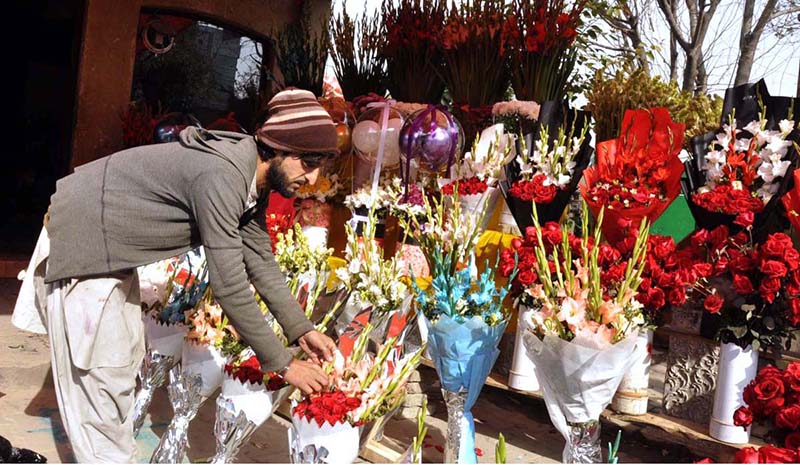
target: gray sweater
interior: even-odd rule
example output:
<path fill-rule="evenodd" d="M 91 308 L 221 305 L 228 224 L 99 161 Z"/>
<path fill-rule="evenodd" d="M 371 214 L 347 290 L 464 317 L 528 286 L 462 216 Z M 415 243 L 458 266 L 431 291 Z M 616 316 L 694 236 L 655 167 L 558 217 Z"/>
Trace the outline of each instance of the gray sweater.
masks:
<path fill-rule="evenodd" d="M 52 196 L 48 229 L 51 247 L 46 279 L 48 283 L 60 279 L 100 275 L 132 268 L 178 255 L 201 244 L 206 252 L 211 288 L 225 313 L 244 341 L 252 347 L 265 370 L 279 370 L 289 363 L 291 356 L 268 326 L 254 299 L 247 282 L 252 282 L 284 329 L 291 342 L 313 328 L 289 290 L 272 253 L 269 236 L 263 226 L 267 194 L 262 192 L 257 206 L 245 213 L 249 188 L 255 173 L 258 156 L 254 138 L 242 134 L 201 130 L 191 127 L 180 133 L 180 142 L 138 147 L 119 152 L 77 168 L 74 173 L 58 181 L 56 193 Z"/>

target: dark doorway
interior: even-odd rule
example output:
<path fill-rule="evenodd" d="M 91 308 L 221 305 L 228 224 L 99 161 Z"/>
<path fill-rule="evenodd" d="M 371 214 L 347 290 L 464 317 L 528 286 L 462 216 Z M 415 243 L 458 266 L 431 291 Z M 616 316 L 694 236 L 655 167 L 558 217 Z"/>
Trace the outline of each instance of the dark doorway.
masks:
<path fill-rule="evenodd" d="M 5 119 L 4 130 L 6 135 L 1 152 L 3 168 L 0 177 L 0 261 L 26 259 L 33 249 L 57 179 L 67 174 L 69 167 L 72 130 L 74 125 L 74 112 L 81 27 L 86 0 L 31 0 L 6 3 L 6 20 L 3 28 L 7 36 L 3 64 L 5 95 L 9 97 L 4 106 Z"/>

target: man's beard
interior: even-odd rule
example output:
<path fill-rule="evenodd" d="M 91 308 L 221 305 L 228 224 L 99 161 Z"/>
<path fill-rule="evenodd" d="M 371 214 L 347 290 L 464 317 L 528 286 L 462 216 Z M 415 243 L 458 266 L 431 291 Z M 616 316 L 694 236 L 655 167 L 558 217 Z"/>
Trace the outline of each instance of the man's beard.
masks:
<path fill-rule="evenodd" d="M 283 171 L 277 167 L 269 167 L 267 175 L 267 179 L 270 189 L 278 192 L 283 196 L 288 198 L 294 196 L 295 192 L 291 182 Z"/>

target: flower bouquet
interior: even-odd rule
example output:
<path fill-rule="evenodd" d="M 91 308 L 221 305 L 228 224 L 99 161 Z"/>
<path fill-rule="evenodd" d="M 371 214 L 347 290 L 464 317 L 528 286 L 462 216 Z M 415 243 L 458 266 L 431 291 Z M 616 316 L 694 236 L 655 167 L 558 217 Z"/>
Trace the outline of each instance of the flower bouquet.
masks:
<path fill-rule="evenodd" d="M 351 224 L 346 224 L 347 243 L 345 251 L 345 260 L 348 265 L 338 268 L 335 272 L 337 277 L 351 294 L 349 299 L 336 325 L 337 333 L 342 337 L 355 337 L 359 329 L 356 323 L 365 317 L 376 329 L 376 335 L 383 338 L 388 328 L 388 322 L 391 316 L 396 313 L 405 314 L 410 307 L 411 301 L 410 289 L 401 278 L 405 273 L 404 264 L 396 256 L 384 260 L 384 249 L 373 239 L 377 228 L 374 207 L 368 214 L 363 239 L 357 236 Z"/>
<path fill-rule="evenodd" d="M 752 423 L 761 424 L 769 429 L 764 439 L 769 443 L 779 447 L 783 446 L 790 457 L 797 457 L 796 453 L 800 447 L 800 363 L 792 362 L 783 371 L 771 365 L 762 368 L 757 375 L 744 389 L 743 396 L 744 405 L 740 406 L 734 413 L 733 421 L 736 426 L 749 429 Z M 791 461 L 782 463 L 795 463 L 796 459 Z"/>
<path fill-rule="evenodd" d="M 696 137 L 693 141 L 694 159 L 686 163 L 687 176 L 683 187 L 691 211 L 699 227 L 710 230 L 719 225 L 725 225 L 735 232 L 741 227 L 735 221 L 741 215 L 755 215 L 754 230 L 759 238 L 781 228 L 775 225 L 767 227 L 767 223 L 772 222 L 781 196 L 788 190 L 797 156 L 792 141 L 800 140 L 800 132 L 796 131 L 794 121 L 784 120 L 772 126 L 763 111 L 742 127 L 737 122 L 742 116 L 731 117 L 720 132 Z"/>
<path fill-rule="evenodd" d="M 420 248 L 418 243 L 412 234 L 401 227 L 398 236 L 400 244 L 397 255 L 401 263 L 406 265 L 413 276 L 419 277 L 426 277 L 430 276 L 430 271 L 425 257 Z M 392 206 L 391 212 L 393 216 L 406 218 L 424 216 L 424 201 L 423 197 L 425 193 L 423 186 L 418 183 L 408 184 L 407 193 L 397 192 L 398 202 Z"/>
<path fill-rule="evenodd" d="M 662 108 L 626 110 L 619 138 L 599 143 L 597 147 L 597 164 L 585 170 L 584 175 L 587 182 L 580 187 L 582 195 L 595 217 L 605 206 L 605 218 L 603 233 L 609 242 L 616 243 L 645 217 L 651 224 L 663 213 L 680 192 L 683 166 L 678 156 L 683 142 L 684 125 L 673 122 L 668 111 Z"/>
<path fill-rule="evenodd" d="M 222 385 L 225 357 L 217 346 L 222 340 L 227 321 L 220 306 L 213 299 L 211 288 L 207 288 L 203 296 L 194 308 L 186 310 L 186 321 L 190 329 L 182 346 L 181 365 L 174 367 L 170 372 L 170 383 L 168 391 L 174 414 L 151 457 L 151 463 L 179 463 L 183 460 L 188 440 L 188 424 L 194 419 L 202 404 Z"/>
<path fill-rule="evenodd" d="M 297 208 L 296 220 L 302 227 L 303 232 L 314 246 L 326 247 L 328 242 L 328 233 L 332 212 L 332 204 L 328 201 L 338 194 L 342 186 L 336 174 L 328 176 L 320 176 L 314 185 L 305 185 L 300 188 L 296 195 L 299 200 Z"/>
<path fill-rule="evenodd" d="M 458 192 L 458 200 L 461 204 L 461 214 L 466 215 L 478 215 L 485 211 L 482 217 L 481 230 L 485 230 L 496 206 L 500 193 L 497 188 L 499 180 L 503 175 L 503 168 L 514 156 L 514 136 L 505 133 L 503 125 L 499 124 L 485 129 L 475 141 L 470 152 L 466 152 L 458 159 L 454 171 L 456 180 L 440 179 L 441 192 L 448 201 L 452 201 L 454 193 Z"/>
<path fill-rule="evenodd" d="M 137 435 L 143 423 L 151 402 L 154 390 L 166 382 L 169 371 L 181 360 L 184 338 L 188 330 L 185 321 L 184 311 L 193 307 L 200 298 L 208 285 L 204 254 L 202 247 L 180 256 L 138 268 L 143 309 L 143 319 L 147 349 L 139 375 L 141 387 L 137 392 L 134 402 L 134 435 Z"/>
<path fill-rule="evenodd" d="M 353 193 L 345 197 L 344 205 L 350 209 L 352 214 L 351 222 L 356 234 L 363 237 L 370 211 L 374 209 L 375 223 L 374 239 L 382 243 L 386 228 L 385 220 L 392 206 L 397 203 L 399 193 L 401 193 L 402 180 L 397 177 L 382 176 L 374 196 L 370 186 L 364 186 L 359 188 Z"/>
<path fill-rule="evenodd" d="M 506 181 L 499 183 L 508 206 L 521 232 L 531 225 L 531 209 L 535 207 L 540 218 L 544 221 L 559 221 L 591 158 L 592 152 L 588 130 L 589 115 L 581 111 L 573 110 L 559 102 L 546 102 L 541 106 L 540 117 L 533 133 L 520 139 L 521 149 L 514 162 L 506 165 Z"/>
<path fill-rule="evenodd" d="M 509 55 L 512 86 L 517 97 L 524 100 L 542 101 L 553 100 L 560 101 L 565 97 L 569 78 L 575 65 L 577 55 L 572 46 L 578 34 L 577 30 L 580 25 L 582 12 L 587 2 L 583 0 L 574 1 L 569 7 L 565 0 L 537 0 L 532 2 L 526 1 L 514 1 L 513 31 L 510 35 L 513 46 Z"/>
<path fill-rule="evenodd" d="M 293 229 L 290 229 L 284 233 L 278 233 L 278 241 L 275 248 L 275 258 L 282 272 L 286 275 L 287 285 L 290 291 L 294 295 L 309 318 L 322 291 L 326 289 L 330 268 L 328 260 L 332 254 L 333 250 L 317 244 L 313 244 L 301 228 L 299 224 L 295 224 Z M 260 304 L 264 302 L 258 297 Z"/>
<path fill-rule="evenodd" d="M 402 0 L 398 2 L 383 2 L 381 9 L 382 21 L 386 28 L 386 39 L 381 53 L 386 59 L 386 74 L 388 78 L 387 87 L 393 98 L 407 102 L 439 104 L 444 90 L 444 83 L 436 72 L 442 61 L 441 50 L 437 40 L 443 27 L 446 3 L 440 1 Z"/>
<path fill-rule="evenodd" d="M 630 369 L 623 378 L 610 407 L 617 412 L 634 415 L 641 415 L 647 413 L 653 331 L 657 326 L 661 312 L 669 306 L 680 306 L 686 303 L 687 297 L 700 279 L 709 278 L 714 268 L 704 261 L 678 250 L 672 237 L 651 234 L 648 238 L 645 264 L 636 299 L 643 307 L 643 315 L 645 322 L 639 333 L 639 338 Z M 634 238 L 630 236 L 609 251 L 607 244 L 601 244 L 601 255 L 622 253 L 622 261 L 630 260 Z M 622 273 L 618 267 L 611 273 Z"/>
<path fill-rule="evenodd" d="M 492 104 L 503 99 L 509 83 L 509 70 L 505 63 L 510 49 L 510 40 L 511 20 L 506 18 L 503 2 L 491 1 L 480 1 L 470 3 L 452 4 L 447 13 L 442 31 L 439 36 L 443 59 L 442 65 L 437 72 L 442 78 L 446 85 L 453 102 L 453 112 L 464 128 L 466 140 L 472 140 L 491 119 Z"/>
<path fill-rule="evenodd" d="M 279 374 L 262 372 L 261 366 L 253 352 L 248 348 L 238 355 L 230 359 L 223 369 L 225 374 L 217 404 L 215 427 L 215 435 L 217 442 L 216 454 L 210 459 L 210 463 L 230 463 L 238 453 L 241 447 L 256 429 L 264 423 L 291 391 Z"/>
<path fill-rule="evenodd" d="M 621 256 L 606 247 L 604 257 L 599 243 L 603 217 L 601 209 L 593 236 L 575 237 L 562 228 L 552 225 L 540 226 L 534 212 L 534 227 L 529 241 L 533 242 L 534 264 L 532 269 L 522 269 L 519 276 L 530 282 L 519 295 L 520 302 L 536 311 L 529 312 L 528 331 L 523 338 L 529 356 L 534 362 L 551 420 L 567 441 L 562 459 L 566 463 L 602 463 L 599 415 L 610 402 L 630 364 L 638 339 L 638 330 L 644 323 L 641 304 L 635 298 L 645 265 L 648 230 L 647 221 L 643 220 L 638 230 L 630 259 L 622 261 Z M 582 231 L 588 231 L 588 212 L 584 203 Z"/>
<path fill-rule="evenodd" d="M 361 427 L 396 409 L 403 402 L 407 381 L 419 363 L 424 347 L 413 353 L 401 357 L 396 338 L 389 338 L 376 354 L 367 353 L 367 347 L 372 326 L 368 324 L 360 334 L 350 354 L 346 356 L 337 351 L 333 362 L 324 368 L 330 372 L 331 382 L 328 391 L 305 398 L 292 409 L 293 428 L 290 433 L 290 449 L 301 450 L 310 444 L 318 449 L 325 448 L 328 453 L 327 463 L 353 463 L 360 448 Z"/>
<path fill-rule="evenodd" d="M 495 103 L 492 107 L 492 118 L 494 122 L 504 124 L 508 131 L 517 134 L 527 134 L 534 123 L 539 119 L 540 105 L 534 101 L 510 100 Z"/>
<path fill-rule="evenodd" d="M 417 312 L 427 337 L 428 349 L 442 384 L 448 411 L 448 420 L 445 463 L 477 463 L 474 447 L 474 422 L 470 412 L 499 353 L 497 346 L 509 319 L 501 306 L 508 288 L 497 288 L 494 279 L 494 269 L 487 264 L 485 272 L 478 275 L 474 256 L 483 213 L 473 216 L 463 215 L 456 190 L 452 209 L 435 199 L 425 199 L 426 216 L 421 223 L 415 216 L 405 227 L 414 232 L 431 269 L 431 285 L 423 291 L 412 278 L 416 295 Z"/>
<path fill-rule="evenodd" d="M 734 410 L 741 404 L 744 387 L 756 376 L 759 349 L 775 350 L 788 349 L 794 330 L 800 323 L 800 253 L 794 247 L 790 237 L 782 233 L 770 234 L 762 244 L 753 243 L 749 234 L 751 226 L 731 237 L 724 224 L 711 231 L 701 230 L 690 237 L 689 246 L 692 252 L 713 266 L 713 272 L 708 280 L 696 286 L 705 295 L 704 304 L 712 323 L 717 325 L 717 338 L 721 343 L 719 367 L 710 429 L 713 437 L 731 443 L 747 443 L 750 432 L 736 427 L 731 420 Z"/>

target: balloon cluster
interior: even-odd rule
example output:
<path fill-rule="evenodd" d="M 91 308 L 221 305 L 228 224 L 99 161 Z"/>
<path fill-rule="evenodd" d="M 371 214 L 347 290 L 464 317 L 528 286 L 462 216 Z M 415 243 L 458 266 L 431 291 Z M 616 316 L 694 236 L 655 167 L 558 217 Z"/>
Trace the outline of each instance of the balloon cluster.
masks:
<path fill-rule="evenodd" d="M 463 148 L 464 134 L 459 122 L 447 111 L 440 107 L 429 105 L 426 109 L 420 110 L 411 115 L 401 129 L 399 144 L 402 156 L 407 162 L 416 159 L 420 169 L 434 173 L 441 173 L 451 166 L 455 157 Z"/>
<path fill-rule="evenodd" d="M 383 108 L 379 107 L 372 107 L 362 113 L 352 131 L 352 145 L 356 154 L 364 160 L 373 164 L 376 162 L 381 136 L 381 123 Z M 399 163 L 400 159 L 399 134 L 404 121 L 401 114 L 396 109 L 390 109 L 385 139 L 383 159 L 382 163 L 383 167 L 390 168 L 396 167 Z"/>

